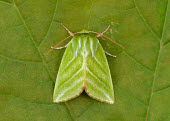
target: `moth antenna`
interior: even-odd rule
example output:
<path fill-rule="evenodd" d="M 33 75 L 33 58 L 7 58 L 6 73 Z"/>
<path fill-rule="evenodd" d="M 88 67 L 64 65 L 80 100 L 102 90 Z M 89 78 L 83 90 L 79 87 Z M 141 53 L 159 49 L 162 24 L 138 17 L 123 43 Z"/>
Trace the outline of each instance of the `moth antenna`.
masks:
<path fill-rule="evenodd" d="M 47 52 L 47 54 L 53 50 L 60 44 L 66 40 L 71 37 L 71 35 L 67 37 L 61 41 L 51 49 Z"/>
<path fill-rule="evenodd" d="M 110 38 L 103 35 L 100 35 L 103 37 L 107 39 L 116 44 L 124 49 L 124 47 L 111 39 Z"/>
<path fill-rule="evenodd" d="M 103 37 L 107 39 L 116 44 L 124 49 L 124 47 L 111 39 L 108 37 L 104 36 L 104 35 L 93 31 L 89 31 L 89 33 L 91 33 L 98 34 L 95 36 L 98 37 L 96 36 L 98 35 Z M 106 30 L 107 30 L 107 29 L 106 28 Z"/>
<path fill-rule="evenodd" d="M 61 23 L 62 26 L 67 30 L 70 35 L 71 36 L 75 36 L 72 32 L 65 27 L 64 24 Z"/>
<path fill-rule="evenodd" d="M 107 31 L 108 31 L 109 27 L 110 29 L 110 24 L 106 29 L 106 30 L 101 33 L 100 33 L 97 35 L 95 36 L 98 37 L 102 35 Z"/>

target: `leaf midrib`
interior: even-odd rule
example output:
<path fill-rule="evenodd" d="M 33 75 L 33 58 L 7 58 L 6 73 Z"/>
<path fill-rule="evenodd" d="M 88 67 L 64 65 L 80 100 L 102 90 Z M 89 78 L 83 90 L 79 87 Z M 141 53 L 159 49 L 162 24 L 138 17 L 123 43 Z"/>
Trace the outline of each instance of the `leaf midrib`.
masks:
<path fill-rule="evenodd" d="M 150 108 L 153 94 L 154 86 L 156 78 L 157 71 L 159 63 L 161 51 L 163 46 L 162 43 L 164 34 L 166 21 L 167 17 L 168 5 L 170 3 L 167 3 L 165 15 L 164 22 L 163 26 L 161 39 L 160 42 L 160 47 L 157 60 L 155 69 L 153 82 L 152 87 L 150 99 L 148 107 L 145 121 L 147 121 Z"/>

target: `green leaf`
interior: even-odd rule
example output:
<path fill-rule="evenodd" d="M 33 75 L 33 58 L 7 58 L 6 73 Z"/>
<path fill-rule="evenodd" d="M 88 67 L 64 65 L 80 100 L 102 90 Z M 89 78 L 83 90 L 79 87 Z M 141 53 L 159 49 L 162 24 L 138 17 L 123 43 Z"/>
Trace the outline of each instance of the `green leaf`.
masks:
<path fill-rule="evenodd" d="M 97 0 L 9 0 L 0 0 L 0 121 L 66 121 L 70 120 L 85 121 L 146 121 L 170 121 L 169 112 L 169 95 L 170 91 L 169 87 L 170 83 L 170 43 L 170 4 L 168 0 Z M 117 56 L 117 58 L 107 56 L 113 81 L 115 96 L 115 103 L 112 105 L 100 102 L 91 98 L 85 93 L 81 94 L 80 96 L 65 103 L 54 104 L 52 98 L 55 80 L 63 54 L 65 50 L 55 50 L 47 55 L 50 48 L 69 35 L 65 29 L 59 24 L 62 23 L 73 32 L 77 32 L 86 29 L 98 32 L 102 32 L 110 25 L 110 29 L 104 34 L 124 46 L 126 50 L 123 50 L 116 45 L 112 44 L 107 39 L 99 38 L 103 48 Z M 62 44 L 65 45 L 69 40 Z"/>

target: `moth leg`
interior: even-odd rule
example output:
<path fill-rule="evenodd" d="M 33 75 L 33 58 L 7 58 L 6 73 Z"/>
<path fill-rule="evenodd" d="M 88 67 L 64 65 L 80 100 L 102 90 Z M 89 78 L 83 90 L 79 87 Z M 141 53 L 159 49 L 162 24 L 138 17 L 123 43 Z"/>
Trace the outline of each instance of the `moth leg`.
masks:
<path fill-rule="evenodd" d="M 105 54 L 106 54 L 113 57 L 118 57 L 109 53 L 104 50 Z"/>
<path fill-rule="evenodd" d="M 58 47 L 55 48 L 51 46 L 52 49 L 61 49 L 66 48 L 66 46 Z"/>
<path fill-rule="evenodd" d="M 72 36 L 76 36 L 69 30 L 61 23 L 62 26 L 67 30 L 71 37 Z"/>
<path fill-rule="evenodd" d="M 71 37 L 71 35 L 69 36 L 63 40 L 61 41 L 55 46 L 47 52 L 47 54 L 55 48 L 58 48 L 56 47 L 64 41 Z M 68 45 L 70 43 L 69 41 Z M 67 45 L 66 46 L 67 48 Z"/>
<path fill-rule="evenodd" d="M 108 32 L 109 27 L 110 29 L 110 24 L 106 29 L 106 30 L 101 33 L 97 34 L 96 37 L 102 36 L 107 30 Z"/>
<path fill-rule="evenodd" d="M 122 48 L 124 49 L 124 47 L 116 42 L 112 40 L 108 37 L 104 36 L 104 35 L 93 31 L 89 31 L 89 33 L 92 33 L 97 34 L 96 37 L 102 36 L 103 37 L 116 44 Z M 104 31 L 105 32 L 107 29 Z"/>
<path fill-rule="evenodd" d="M 71 40 L 69 43 L 64 46 L 60 47 L 53 47 L 51 46 L 52 49 L 62 49 L 67 47 L 71 42 Z"/>
<path fill-rule="evenodd" d="M 53 47 L 51 46 L 52 49 L 62 49 L 67 47 L 71 42 L 72 41 L 68 42 L 65 46 L 59 47 Z"/>

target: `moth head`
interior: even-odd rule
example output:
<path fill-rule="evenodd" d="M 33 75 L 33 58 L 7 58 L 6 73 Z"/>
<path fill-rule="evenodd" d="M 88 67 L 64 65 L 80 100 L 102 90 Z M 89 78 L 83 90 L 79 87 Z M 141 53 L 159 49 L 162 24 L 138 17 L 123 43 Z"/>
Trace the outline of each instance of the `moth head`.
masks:
<path fill-rule="evenodd" d="M 79 33 L 89 33 L 89 31 L 85 30 L 83 30 Z"/>

